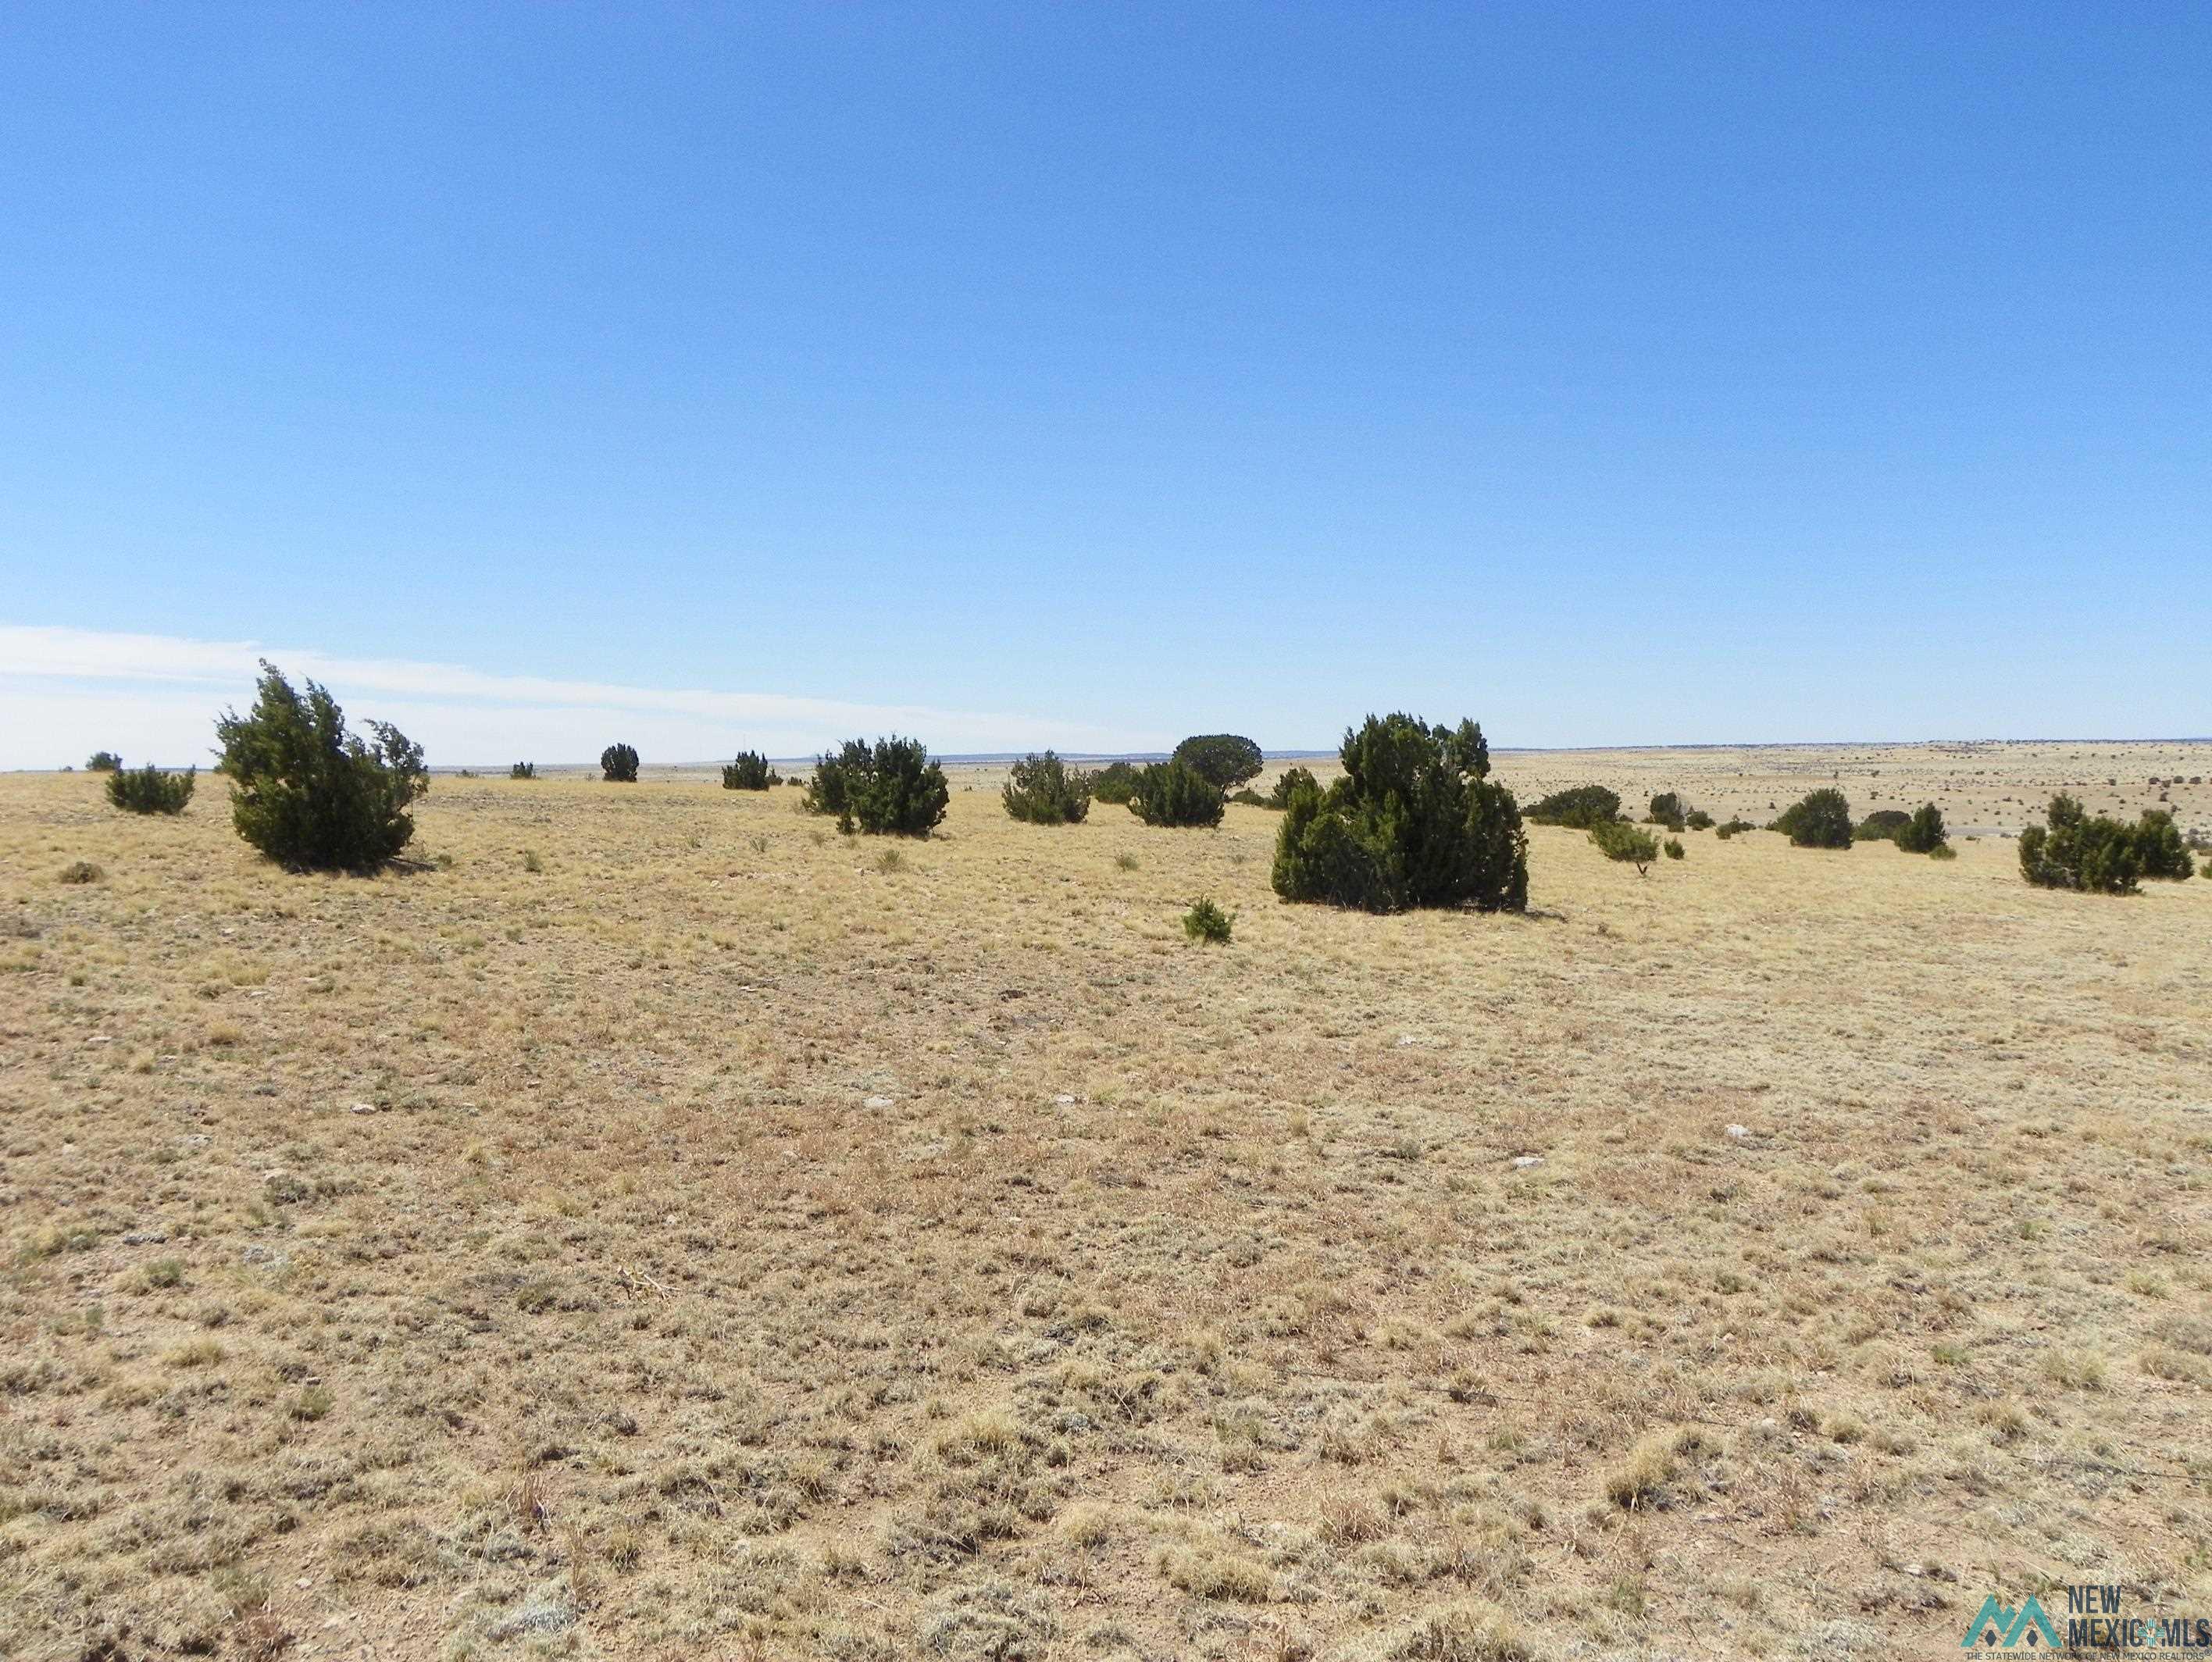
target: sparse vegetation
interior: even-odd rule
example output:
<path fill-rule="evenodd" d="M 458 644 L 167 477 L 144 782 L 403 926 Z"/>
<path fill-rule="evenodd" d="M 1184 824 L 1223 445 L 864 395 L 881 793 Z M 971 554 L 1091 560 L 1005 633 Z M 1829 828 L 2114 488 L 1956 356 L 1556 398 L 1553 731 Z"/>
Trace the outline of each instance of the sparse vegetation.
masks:
<path fill-rule="evenodd" d="M 617 742 L 604 749 L 599 758 L 603 779 L 605 782 L 635 783 L 638 778 L 640 765 L 639 753 L 629 743 Z"/>
<path fill-rule="evenodd" d="M 429 789 L 421 748 L 389 724 L 369 721 L 370 743 L 348 731 L 342 709 L 324 687 L 309 679 L 302 698 L 274 666 L 264 661 L 255 706 L 246 716 L 228 712 L 216 724 L 224 772 L 231 783 L 233 822 L 239 835 L 268 858 L 289 869 L 368 871 L 391 861 L 411 839 L 415 827 L 408 809 Z"/>
<path fill-rule="evenodd" d="M 764 755 L 756 751 L 743 751 L 721 769 L 722 786 L 727 790 L 765 791 L 782 783 L 781 775 L 772 767 Z"/>
<path fill-rule="evenodd" d="M 1090 773 L 1066 767 L 1054 751 L 1048 750 L 1041 755 L 1032 754 L 1012 764 L 1008 782 L 1002 787 L 1002 801 L 1008 815 L 1018 821 L 1039 824 L 1069 824 L 1081 822 L 1088 814 L 1093 784 Z"/>
<path fill-rule="evenodd" d="M 88 773 L 112 773 L 120 770 L 124 765 L 121 757 L 116 753 L 104 749 L 94 752 L 84 766 Z"/>
<path fill-rule="evenodd" d="M 167 772 L 150 764 L 137 770 L 112 769 L 106 782 L 106 794 L 111 804 L 119 810 L 141 814 L 181 815 L 193 796 L 197 770 L 191 767 L 179 772 Z"/>
<path fill-rule="evenodd" d="M 860 739 L 847 741 L 837 752 L 817 756 L 804 803 L 806 811 L 836 817 L 840 832 L 925 837 L 944 819 L 949 800 L 949 786 L 940 765 L 929 757 L 923 742 L 894 736 L 871 743 Z"/>
<path fill-rule="evenodd" d="M 532 780 L 536 779 L 537 775 L 534 761 L 518 761 L 512 765 L 509 776 L 511 780 Z"/>
<path fill-rule="evenodd" d="M 1479 726 L 1467 719 L 1453 730 L 1399 713 L 1347 731 L 1339 756 L 1345 773 L 1325 791 L 1303 789 L 1291 798 L 1278 835 L 1272 886 L 1283 898 L 1389 913 L 1415 907 L 1470 906 L 1483 910 L 1525 910 L 1528 886 L 1525 838 L 1512 792 L 1488 780 L 1488 748 Z"/>

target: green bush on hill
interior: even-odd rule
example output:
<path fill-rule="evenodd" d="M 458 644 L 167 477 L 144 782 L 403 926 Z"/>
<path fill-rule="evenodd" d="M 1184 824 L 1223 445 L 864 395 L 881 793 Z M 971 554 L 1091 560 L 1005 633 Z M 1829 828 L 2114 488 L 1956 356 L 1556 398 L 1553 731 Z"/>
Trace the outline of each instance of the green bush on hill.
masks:
<path fill-rule="evenodd" d="M 1596 822 L 1589 828 L 1589 839 L 1610 860 L 1634 864 L 1640 876 L 1645 875 L 1650 864 L 1659 858 L 1660 847 L 1654 836 L 1624 821 L 1611 820 Z"/>
<path fill-rule="evenodd" d="M 1782 813 L 1768 828 L 1784 833 L 1796 846 L 1846 850 L 1853 845 L 1854 828 L 1846 798 L 1838 789 L 1823 788 L 1811 792 Z"/>
<path fill-rule="evenodd" d="M 1091 783 L 1092 796 L 1097 800 L 1117 805 L 1127 804 L 1134 792 L 1139 773 L 1137 766 L 1127 761 L 1114 761 L 1092 773 Z"/>
<path fill-rule="evenodd" d="M 809 812 L 836 816 L 841 832 L 926 836 L 943 819 L 949 802 L 949 787 L 940 765 L 930 758 L 921 741 L 893 737 L 870 743 L 859 739 L 846 742 L 836 753 L 818 755 L 803 804 Z"/>
<path fill-rule="evenodd" d="M 429 789 L 422 748 L 387 723 L 368 722 L 372 743 L 348 732 L 341 708 L 323 687 L 309 679 L 302 698 L 275 667 L 264 660 L 255 706 L 246 717 L 229 711 L 217 723 L 223 773 L 231 779 L 233 822 L 240 836 L 266 856 L 289 868 L 367 871 L 390 861 L 410 840 L 414 827 L 407 808 Z"/>
<path fill-rule="evenodd" d="M 641 760 L 635 748 L 625 743 L 617 743 L 603 749 L 600 760 L 604 779 L 608 782 L 636 782 Z"/>
<path fill-rule="evenodd" d="M 1525 911 L 1527 904 L 1526 840 L 1512 792 L 1488 780 L 1488 749 L 1479 726 L 1464 719 L 1455 730 L 1395 713 L 1346 732 L 1340 754 L 1345 773 L 1325 791 L 1309 785 L 1292 794 L 1279 829 L 1272 879 L 1276 893 L 1291 901 L 1315 901 L 1376 912 L 1468 906 L 1485 910 Z"/>
<path fill-rule="evenodd" d="M 1014 763 L 1001 794 L 1006 812 L 1016 820 L 1039 824 L 1080 823 L 1087 816 L 1092 795 L 1092 779 L 1089 773 L 1068 767 L 1049 749 L 1040 755 L 1033 754 Z"/>
<path fill-rule="evenodd" d="M 179 815 L 184 810 L 194 792 L 196 768 L 189 767 L 180 773 L 164 772 L 150 763 L 137 771 L 123 770 L 119 765 L 109 773 L 106 791 L 112 805 L 123 810 L 143 814 Z"/>
<path fill-rule="evenodd" d="M 1586 829 L 1593 825 L 1618 818 L 1622 803 L 1618 794 L 1604 786 L 1590 784 L 1555 792 L 1540 799 L 1526 811 L 1526 818 L 1532 822 Z"/>
<path fill-rule="evenodd" d="M 756 751 L 743 751 L 738 753 L 732 763 L 724 766 L 721 770 L 723 788 L 732 790 L 765 791 L 782 783 L 781 777 L 769 763 L 764 755 Z"/>
<path fill-rule="evenodd" d="M 1900 850 L 1910 853 L 1933 854 L 1948 846 L 1948 832 L 1941 811 L 1933 803 L 1926 803 L 1913 812 L 1894 834 L 1894 840 Z"/>
<path fill-rule="evenodd" d="M 1170 760 L 1192 768 L 1223 794 L 1257 776 L 1264 766 L 1264 756 L 1259 745 L 1250 738 L 1231 734 L 1215 734 L 1188 737 L 1177 745 Z"/>
<path fill-rule="evenodd" d="M 1286 810 L 1292 797 L 1304 789 L 1319 789 L 1315 775 L 1304 766 L 1293 765 L 1285 769 L 1274 783 L 1265 802 L 1267 807 L 1278 810 Z"/>
<path fill-rule="evenodd" d="M 2027 826 L 2020 838 L 2019 858 L 2024 878 L 2036 886 L 2114 895 L 2135 893 L 2142 877 L 2181 881 L 2190 875 L 2191 861 L 2169 811 L 2148 810 L 2133 826 L 2106 816 L 2089 816 L 2077 799 L 2060 793 L 2051 800 L 2045 826 Z"/>
<path fill-rule="evenodd" d="M 1203 774 L 1182 761 L 1173 761 L 1149 765 L 1139 770 L 1127 806 L 1144 823 L 1152 826 L 1182 828 L 1218 826 L 1224 814 L 1224 799 L 1219 788 Z"/>

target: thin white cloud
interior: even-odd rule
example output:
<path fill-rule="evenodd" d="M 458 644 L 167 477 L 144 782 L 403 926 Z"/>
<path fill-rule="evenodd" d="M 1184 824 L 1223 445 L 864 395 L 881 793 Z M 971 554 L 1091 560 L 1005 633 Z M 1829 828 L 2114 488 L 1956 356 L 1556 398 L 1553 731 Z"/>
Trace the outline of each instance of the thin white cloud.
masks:
<path fill-rule="evenodd" d="M 260 658 L 268 658 L 295 682 L 310 677 L 328 685 L 356 722 L 364 716 L 392 721 L 424 745 L 434 765 L 493 764 L 513 759 L 582 762 L 617 737 L 637 745 L 649 761 L 699 761 L 748 747 L 788 757 L 812 753 L 843 737 L 897 731 L 921 737 L 941 754 L 1042 748 L 1109 751 L 1148 749 L 1157 742 L 1085 725 L 1007 714 L 864 703 L 769 693 L 661 688 L 481 671 L 460 665 L 338 656 L 318 650 L 38 626 L 0 625 L 0 767 L 52 767 L 81 761 L 95 748 L 173 764 L 205 758 L 218 710 L 250 702 Z"/>

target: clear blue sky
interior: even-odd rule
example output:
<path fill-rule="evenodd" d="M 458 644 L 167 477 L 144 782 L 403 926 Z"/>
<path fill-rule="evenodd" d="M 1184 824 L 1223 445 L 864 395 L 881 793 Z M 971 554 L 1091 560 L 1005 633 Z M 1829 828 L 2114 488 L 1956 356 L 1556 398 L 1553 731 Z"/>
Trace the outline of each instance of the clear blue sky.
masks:
<path fill-rule="evenodd" d="M 2212 730 L 2212 9 L 2183 5 L 1060 7 L 122 6 L 16 3 L 0 13 L 0 624 L 159 635 L 555 679 L 981 713 L 941 749 L 1054 734 L 1136 747 L 1226 726 L 1280 747 L 1324 744 L 1370 708 L 1478 717 L 1501 745 L 1951 736 L 2153 736 Z M 80 735 L 54 713 L 82 695 L 105 732 L 126 725 L 135 685 L 0 657 L 0 764 L 27 765 Z M 498 694 L 434 729 L 453 761 L 505 757 Z"/>

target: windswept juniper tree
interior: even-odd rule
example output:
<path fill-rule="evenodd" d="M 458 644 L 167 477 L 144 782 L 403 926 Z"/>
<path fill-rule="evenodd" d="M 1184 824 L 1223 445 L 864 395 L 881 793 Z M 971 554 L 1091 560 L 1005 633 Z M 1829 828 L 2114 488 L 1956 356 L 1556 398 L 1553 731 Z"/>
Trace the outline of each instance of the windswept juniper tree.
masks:
<path fill-rule="evenodd" d="M 231 780 L 233 822 L 240 836 L 269 858 L 293 870 L 370 870 L 392 858 L 410 840 L 414 827 L 407 808 L 429 789 L 422 748 L 387 723 L 368 722 L 372 743 L 348 732 L 342 709 L 325 688 L 309 679 L 302 697 L 274 666 L 264 660 L 255 706 L 247 716 L 228 712 L 216 722 L 223 773 Z"/>
<path fill-rule="evenodd" d="M 1409 908 L 1472 907 L 1482 910 L 1527 910 L 1526 838 L 1512 792 L 1488 780 L 1489 753 L 1480 727 L 1469 719 L 1453 729 L 1397 713 L 1346 732 L 1340 754 L 1345 773 L 1327 789 L 1304 788 L 1293 794 L 1279 834 L 1272 883 L 1282 897 L 1389 913 Z"/>

